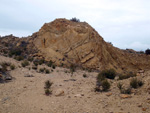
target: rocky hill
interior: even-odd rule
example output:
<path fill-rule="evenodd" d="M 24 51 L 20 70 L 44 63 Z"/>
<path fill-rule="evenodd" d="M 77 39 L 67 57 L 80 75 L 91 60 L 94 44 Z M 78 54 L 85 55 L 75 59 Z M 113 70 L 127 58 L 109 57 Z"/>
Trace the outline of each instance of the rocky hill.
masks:
<path fill-rule="evenodd" d="M 129 53 L 128 51 L 117 49 L 119 48 L 113 47 L 110 43 L 106 43 L 101 36 L 97 33 L 95 29 L 91 27 L 88 23 L 84 22 L 76 22 L 65 19 L 57 19 L 49 23 L 45 23 L 37 33 L 35 33 L 31 36 L 24 38 L 18 38 L 11 35 L 12 36 L 1 37 L 0 40 L 0 47 L 1 45 L 0 51 L 5 52 L 8 48 L 8 52 L 11 49 L 16 48 L 22 49 L 20 50 L 23 51 L 23 56 L 33 56 L 37 58 L 44 59 L 47 61 L 51 61 L 55 62 L 55 64 L 60 66 L 64 65 L 68 67 L 71 65 L 74 65 L 79 67 L 97 70 L 109 69 L 112 68 L 118 71 L 118 72 L 129 71 L 135 71 L 139 70 L 144 69 L 144 70 L 149 69 L 150 63 L 150 56 L 143 54 Z"/>

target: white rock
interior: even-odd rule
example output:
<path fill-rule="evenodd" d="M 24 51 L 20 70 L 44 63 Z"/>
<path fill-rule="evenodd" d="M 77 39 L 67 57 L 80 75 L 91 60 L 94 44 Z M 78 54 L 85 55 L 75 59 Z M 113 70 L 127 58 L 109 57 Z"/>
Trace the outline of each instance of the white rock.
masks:
<path fill-rule="evenodd" d="M 64 94 L 64 90 L 62 89 L 58 89 L 57 91 L 56 89 L 55 96 L 63 96 Z"/>

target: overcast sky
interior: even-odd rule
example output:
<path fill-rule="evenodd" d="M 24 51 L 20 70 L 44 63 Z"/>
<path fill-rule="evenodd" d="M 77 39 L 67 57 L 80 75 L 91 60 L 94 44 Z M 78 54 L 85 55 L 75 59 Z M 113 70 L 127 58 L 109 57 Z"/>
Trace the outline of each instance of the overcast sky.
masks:
<path fill-rule="evenodd" d="M 62 18 L 71 19 L 72 17 L 76 17 L 80 19 L 80 21 L 84 21 L 88 22 L 91 26 L 95 28 L 104 39 L 105 41 L 110 42 L 115 46 L 123 49 L 130 48 L 137 50 L 144 50 L 150 47 L 150 0 L 0 0 L 0 35 L 2 36 L 10 34 L 13 34 L 20 37 L 25 36 L 31 35 L 33 33 L 38 31 L 45 22 L 50 22 L 57 18 Z"/>

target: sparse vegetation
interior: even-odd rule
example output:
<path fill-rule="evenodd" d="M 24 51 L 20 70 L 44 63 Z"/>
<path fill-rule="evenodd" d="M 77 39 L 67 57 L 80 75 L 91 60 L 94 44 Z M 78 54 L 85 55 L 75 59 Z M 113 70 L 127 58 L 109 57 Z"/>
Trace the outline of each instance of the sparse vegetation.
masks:
<path fill-rule="evenodd" d="M 28 61 L 32 62 L 34 58 L 32 57 L 28 57 Z"/>
<path fill-rule="evenodd" d="M 126 87 L 128 88 L 123 88 L 119 91 L 123 94 L 131 94 L 131 92 L 132 88 L 130 87 Z"/>
<path fill-rule="evenodd" d="M 45 81 L 45 87 L 43 88 L 47 89 L 50 89 L 53 83 L 49 80 Z"/>
<path fill-rule="evenodd" d="M 45 95 L 49 96 L 52 92 L 50 89 L 45 89 Z"/>
<path fill-rule="evenodd" d="M 100 74 L 105 77 L 109 79 L 114 79 L 116 75 L 116 71 L 114 69 L 110 69 L 108 70 L 103 70 Z"/>
<path fill-rule="evenodd" d="M 148 55 L 150 55 L 150 49 L 146 49 L 148 50 L 145 50 L 145 54 Z"/>
<path fill-rule="evenodd" d="M 54 69 L 57 67 L 53 64 L 52 67 Z"/>
<path fill-rule="evenodd" d="M 87 76 L 84 72 L 83 77 L 86 78 L 87 78 Z"/>
<path fill-rule="evenodd" d="M 12 55 L 19 56 L 20 56 L 23 51 L 22 50 L 18 48 L 15 48 L 11 50 L 10 49 L 9 56 L 14 56 Z"/>
<path fill-rule="evenodd" d="M 133 78 L 132 80 L 131 78 L 130 85 L 131 87 L 136 89 L 136 88 L 140 87 L 144 84 L 143 81 L 139 80 L 136 79 L 138 78 Z"/>
<path fill-rule="evenodd" d="M 50 72 L 47 68 L 45 71 L 46 74 L 49 74 Z"/>
<path fill-rule="evenodd" d="M 80 20 L 75 17 L 74 16 L 72 19 L 69 20 L 75 22 L 80 22 Z"/>
<path fill-rule="evenodd" d="M 38 62 L 37 61 L 33 61 L 33 64 L 36 66 L 38 66 Z"/>
<path fill-rule="evenodd" d="M 45 61 L 44 59 L 37 59 L 33 61 L 33 63 L 35 66 L 40 65 L 41 65 L 46 62 Z"/>
<path fill-rule="evenodd" d="M 107 79 L 106 79 L 102 81 L 102 90 L 104 91 L 108 91 L 109 90 L 111 85 L 110 84 Z"/>
<path fill-rule="evenodd" d="M 11 64 L 10 67 L 11 70 L 14 70 L 15 69 L 15 65 L 13 64 Z"/>
<path fill-rule="evenodd" d="M 73 75 L 73 71 L 74 73 L 76 69 L 76 66 L 73 64 L 72 63 L 70 67 L 70 71 Z"/>
<path fill-rule="evenodd" d="M 106 78 L 106 77 L 103 73 L 99 73 L 97 77 L 97 81 L 95 91 L 99 91 L 97 92 L 102 91 L 108 91 L 109 90 L 111 85 Z"/>
<path fill-rule="evenodd" d="M 133 78 L 132 80 L 131 78 L 130 85 L 132 88 L 137 88 L 138 87 L 138 83 L 137 78 Z"/>
<path fill-rule="evenodd" d="M 2 72 L 6 72 L 7 70 L 7 63 L 5 62 L 3 62 L 0 64 L 2 67 L 0 70 Z"/>
<path fill-rule="evenodd" d="M 138 80 L 138 85 L 139 87 L 143 86 L 144 82 L 142 80 Z"/>
<path fill-rule="evenodd" d="M 39 72 L 44 72 L 45 70 L 45 68 L 40 68 Z"/>
<path fill-rule="evenodd" d="M 33 66 L 32 69 L 37 70 L 37 66 Z"/>
<path fill-rule="evenodd" d="M 119 82 L 117 85 L 117 86 L 119 89 L 120 90 L 124 89 L 123 88 L 123 84 Z"/>
<path fill-rule="evenodd" d="M 98 84 L 102 83 L 100 82 L 106 79 L 105 76 L 100 73 L 99 73 L 97 77 L 97 84 Z"/>
<path fill-rule="evenodd" d="M 131 77 L 135 77 L 136 75 L 136 74 L 132 72 L 128 72 L 127 74 L 120 74 L 119 76 L 119 80 L 127 79 Z"/>
<path fill-rule="evenodd" d="M 44 59 L 40 59 L 38 62 L 39 65 L 41 65 L 46 61 Z"/>
<path fill-rule="evenodd" d="M 49 80 L 48 80 L 46 81 L 45 82 L 45 88 L 44 86 L 45 90 L 45 94 L 47 95 L 50 95 L 52 93 L 51 88 L 51 87 L 53 83 Z"/>
<path fill-rule="evenodd" d="M 25 67 L 29 65 L 29 62 L 26 60 L 25 60 L 21 63 L 22 67 Z"/>
<path fill-rule="evenodd" d="M 131 94 L 131 89 L 133 88 L 130 87 L 124 88 L 122 83 L 119 82 L 117 85 L 118 89 L 119 87 L 120 93 L 125 94 Z"/>
<path fill-rule="evenodd" d="M 18 61 L 24 60 L 24 57 L 22 56 L 15 56 L 14 59 L 16 59 Z"/>
<path fill-rule="evenodd" d="M 52 67 L 53 62 L 50 60 L 47 65 L 48 67 Z"/>
<path fill-rule="evenodd" d="M 39 71 L 40 73 L 44 73 L 43 72 L 47 74 L 51 73 L 50 72 L 49 69 L 44 68 L 40 68 Z"/>

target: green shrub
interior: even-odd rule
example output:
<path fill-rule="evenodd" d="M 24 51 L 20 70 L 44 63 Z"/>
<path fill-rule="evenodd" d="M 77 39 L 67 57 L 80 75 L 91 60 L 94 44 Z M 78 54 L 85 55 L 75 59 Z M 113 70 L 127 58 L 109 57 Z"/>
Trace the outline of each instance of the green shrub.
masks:
<path fill-rule="evenodd" d="M 53 62 L 50 60 L 47 65 L 48 67 L 52 67 Z"/>
<path fill-rule="evenodd" d="M 22 67 L 25 67 L 29 65 L 29 62 L 26 60 L 25 60 L 21 63 Z"/>
<path fill-rule="evenodd" d="M 49 74 L 50 72 L 47 68 L 45 71 L 46 74 Z"/>
<path fill-rule="evenodd" d="M 16 56 L 20 56 L 23 51 L 21 49 L 17 48 L 10 50 L 9 55 L 11 56 L 15 55 Z"/>
<path fill-rule="evenodd" d="M 131 78 L 130 85 L 132 88 L 137 88 L 138 86 L 138 82 L 137 78 L 133 78 L 132 80 Z"/>
<path fill-rule="evenodd" d="M 54 69 L 57 67 L 53 64 L 52 67 Z"/>
<path fill-rule="evenodd" d="M 6 62 L 2 62 L 0 65 L 3 67 L 0 69 L 1 72 L 6 72 L 7 70 L 7 66 Z"/>
<path fill-rule="evenodd" d="M 121 91 L 123 88 L 123 84 L 119 82 L 117 85 L 117 86 Z"/>
<path fill-rule="evenodd" d="M 97 79 L 97 83 L 99 83 L 104 80 L 106 79 L 104 75 L 100 73 L 99 73 L 96 79 Z"/>
<path fill-rule="evenodd" d="M 50 95 L 52 93 L 51 88 L 51 87 L 53 83 L 49 80 L 48 80 L 46 81 L 45 82 L 45 88 L 44 86 L 45 90 L 45 94 L 47 95 Z"/>
<path fill-rule="evenodd" d="M 74 73 L 76 69 L 76 66 L 73 64 L 72 63 L 70 67 L 70 71 L 73 75 L 73 71 Z"/>
<path fill-rule="evenodd" d="M 131 78 L 130 85 L 132 88 L 136 88 L 140 87 L 145 83 L 141 80 L 137 80 L 137 78 L 133 78 L 132 80 Z"/>
<path fill-rule="evenodd" d="M 38 62 L 37 61 L 33 61 L 33 64 L 36 66 L 38 66 Z"/>
<path fill-rule="evenodd" d="M 43 88 L 47 89 L 50 89 L 53 83 L 49 80 L 45 81 L 45 87 Z"/>
<path fill-rule="evenodd" d="M 142 80 L 138 80 L 138 85 L 139 87 L 143 86 L 144 82 Z"/>
<path fill-rule="evenodd" d="M 15 56 L 14 59 L 16 59 L 18 61 L 24 60 L 24 57 L 22 56 Z"/>
<path fill-rule="evenodd" d="M 145 54 L 148 55 L 150 55 L 150 49 L 146 49 L 148 50 L 145 50 Z"/>
<path fill-rule="evenodd" d="M 28 57 L 28 61 L 32 62 L 34 58 L 32 57 Z"/>
<path fill-rule="evenodd" d="M 94 92 L 100 92 L 101 91 L 99 86 L 96 86 L 94 90 L 96 91 Z"/>
<path fill-rule="evenodd" d="M 127 87 L 129 88 L 123 88 L 119 91 L 123 94 L 131 94 L 131 87 Z"/>
<path fill-rule="evenodd" d="M 45 89 L 45 95 L 49 96 L 52 92 L 50 89 Z"/>
<path fill-rule="evenodd" d="M 13 63 L 11 66 L 10 64 L 10 69 L 13 70 L 15 69 L 15 65 Z"/>
<path fill-rule="evenodd" d="M 75 17 L 74 16 L 72 19 L 69 20 L 75 22 L 80 22 L 80 20 Z"/>
<path fill-rule="evenodd" d="M 124 74 L 120 74 L 119 76 L 119 80 L 127 79 L 131 77 L 135 77 L 136 75 L 136 74 L 132 72 L 127 72 L 129 73 L 122 75 Z"/>
<path fill-rule="evenodd" d="M 39 65 L 41 65 L 46 61 L 44 59 L 40 59 L 38 62 Z"/>
<path fill-rule="evenodd" d="M 87 78 L 87 76 L 84 72 L 83 77 L 86 78 Z"/>
<path fill-rule="evenodd" d="M 39 72 L 44 72 L 45 68 L 40 68 Z"/>
<path fill-rule="evenodd" d="M 102 84 L 103 91 L 108 91 L 109 90 L 111 85 L 110 84 L 108 81 L 109 80 L 104 80 L 103 79 Z"/>
<path fill-rule="evenodd" d="M 104 70 L 101 72 L 99 73 L 103 76 L 104 76 L 109 79 L 114 79 L 116 75 L 116 71 L 114 69 L 110 69 L 108 70 Z"/>
<path fill-rule="evenodd" d="M 33 66 L 32 69 L 37 70 L 37 66 Z"/>

